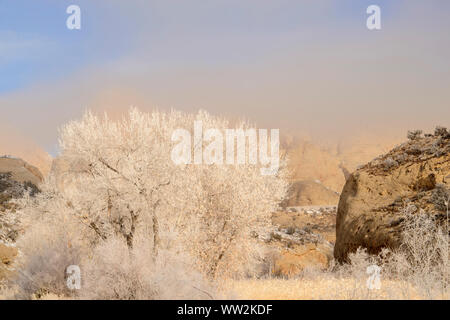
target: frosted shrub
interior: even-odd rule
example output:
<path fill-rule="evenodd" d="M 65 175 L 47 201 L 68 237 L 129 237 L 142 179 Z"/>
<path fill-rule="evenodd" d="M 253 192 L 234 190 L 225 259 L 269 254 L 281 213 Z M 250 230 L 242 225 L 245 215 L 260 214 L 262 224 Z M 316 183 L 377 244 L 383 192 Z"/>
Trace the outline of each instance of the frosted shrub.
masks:
<path fill-rule="evenodd" d="M 208 299 L 217 298 L 216 293 L 201 274 L 193 270 L 187 256 L 180 254 L 176 255 L 172 252 L 165 250 L 160 250 L 157 257 L 153 257 L 152 248 L 146 239 L 137 240 L 134 248 L 130 251 L 125 242 L 118 238 L 111 238 L 97 247 L 92 258 L 87 261 L 83 269 L 84 280 L 81 297 L 87 299 L 118 299 L 122 300 L 149 299 Z"/>
<path fill-rule="evenodd" d="M 394 250 L 383 249 L 378 256 L 368 255 L 365 249 L 359 249 L 349 256 L 351 263 L 335 267 L 334 274 L 343 277 L 355 279 L 355 298 L 363 298 L 370 293 L 365 284 L 367 278 L 366 269 L 371 265 L 378 265 L 381 269 L 382 286 L 386 281 L 397 281 L 397 288 L 388 288 L 393 298 L 409 299 L 415 296 L 427 299 L 449 299 L 449 237 L 445 226 L 440 226 L 431 218 L 423 212 L 409 213 L 405 212 L 405 219 L 403 224 L 402 243 L 400 247 Z"/>
<path fill-rule="evenodd" d="M 43 191 L 34 198 L 26 197 L 16 202 L 22 209 L 17 212 L 21 223 L 21 227 L 27 231 L 18 239 L 17 243 L 20 253 L 14 266 L 16 271 L 12 280 L 18 289 L 17 296 L 24 299 L 39 297 L 48 293 L 67 296 L 73 296 L 75 292 L 70 291 L 66 284 L 66 268 L 71 265 L 80 265 L 83 257 L 89 254 L 94 238 L 93 234 L 89 228 L 80 223 L 70 215 L 69 209 L 62 198 L 58 198 L 58 194 L 54 192 L 48 184 L 43 184 Z"/>
<path fill-rule="evenodd" d="M 410 282 L 414 283 L 416 287 L 420 289 L 426 297 L 432 297 L 440 293 L 448 297 L 450 268 L 449 261 L 449 245 L 448 224 L 444 226 L 440 226 L 426 214 L 422 213 L 418 213 L 407 217 L 404 227 L 402 245 L 397 253 L 405 264 L 404 270 L 404 274 Z M 393 257 L 398 260 L 398 257 Z"/>

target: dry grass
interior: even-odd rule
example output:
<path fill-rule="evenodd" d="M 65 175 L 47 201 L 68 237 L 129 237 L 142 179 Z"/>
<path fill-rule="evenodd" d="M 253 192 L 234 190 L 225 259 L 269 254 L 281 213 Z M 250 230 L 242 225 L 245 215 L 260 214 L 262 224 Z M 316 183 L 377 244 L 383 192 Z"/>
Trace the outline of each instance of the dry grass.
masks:
<path fill-rule="evenodd" d="M 93 300 L 99 299 L 106 300 L 187 299 L 198 300 L 208 300 L 217 297 L 215 290 L 201 274 L 190 268 L 189 258 L 181 254 L 175 255 L 170 251 L 161 249 L 156 257 L 152 254 L 151 245 L 144 239 L 137 239 L 135 248 L 130 252 L 125 242 L 118 238 L 113 238 L 100 245 L 96 249 L 92 258 L 83 265 L 84 276 L 84 282 L 79 294 L 79 298 Z"/>
<path fill-rule="evenodd" d="M 43 291 L 29 285 L 28 281 L 16 281 L 16 289 L 10 287 L 0 288 L 0 298 L 19 297 L 24 292 L 32 299 L 60 299 L 73 298 L 96 299 L 178 299 L 182 298 L 195 299 L 277 299 L 300 300 L 313 299 L 350 300 L 391 299 L 449 299 L 448 233 L 423 214 L 411 215 L 405 223 L 404 244 L 398 251 L 383 250 L 379 256 L 369 256 L 365 250 L 360 250 L 349 256 L 351 263 L 346 265 L 331 265 L 328 270 L 306 269 L 299 275 L 293 278 L 275 278 L 269 275 L 259 279 L 228 279 L 210 286 L 201 275 L 186 271 L 194 271 L 180 263 L 178 255 L 152 257 L 150 248 L 145 247 L 146 240 L 142 238 L 144 246 L 137 245 L 134 252 L 129 252 L 124 242 L 116 241 L 108 242 L 98 246 L 96 251 L 82 268 L 85 272 L 84 287 L 77 295 L 70 297 L 58 289 L 63 281 L 54 275 L 53 270 L 44 268 L 36 268 L 36 261 L 38 266 L 43 266 L 42 259 L 36 259 L 30 251 L 27 255 L 29 263 L 24 264 L 23 274 L 26 270 L 34 284 L 40 284 L 39 289 L 48 289 Z M 379 289 L 370 289 L 367 283 L 369 276 L 366 269 L 373 265 L 378 265 L 381 271 L 380 275 L 381 285 Z M 31 245 L 31 250 L 41 256 Z M 37 239 L 29 233 L 30 239 Z M 36 269 L 40 272 L 30 272 Z M 36 292 L 42 293 L 37 297 Z M 44 281 L 48 278 L 52 281 Z"/>
<path fill-rule="evenodd" d="M 344 265 L 332 265 L 327 271 L 307 270 L 295 278 L 285 279 L 269 277 L 262 279 L 251 279 L 230 281 L 223 289 L 235 293 L 237 299 L 286 299 L 290 300 L 323 299 L 353 300 L 386 299 L 439 299 L 448 300 L 450 297 L 448 253 L 449 247 L 447 226 L 443 228 L 439 226 L 424 213 L 412 215 L 407 215 L 404 227 L 402 246 L 396 250 L 392 251 L 385 249 L 377 256 L 369 256 L 366 250 L 361 249 L 349 256 L 351 263 Z M 369 288 L 368 281 L 370 276 L 367 272 L 369 266 L 378 265 L 380 272 L 380 289 Z"/>
<path fill-rule="evenodd" d="M 333 277 L 325 275 L 314 279 L 263 279 L 243 280 L 230 282 L 228 289 L 237 293 L 236 299 L 262 300 L 266 299 L 273 300 L 320 300 L 324 299 L 329 300 L 379 299 L 423 299 L 411 285 L 406 282 L 389 280 L 381 281 L 381 290 L 371 290 L 367 288 L 365 280 L 361 280 L 354 278 L 347 278 L 337 279 Z"/>

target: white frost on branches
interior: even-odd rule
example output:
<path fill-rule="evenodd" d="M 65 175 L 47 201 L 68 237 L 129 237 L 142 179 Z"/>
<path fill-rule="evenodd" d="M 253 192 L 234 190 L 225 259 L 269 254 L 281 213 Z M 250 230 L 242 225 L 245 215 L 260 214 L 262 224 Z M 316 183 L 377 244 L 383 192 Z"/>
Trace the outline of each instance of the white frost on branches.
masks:
<path fill-rule="evenodd" d="M 23 210 L 31 228 L 36 220 L 45 221 L 57 227 L 62 224 L 73 225 L 73 242 L 77 241 L 92 254 L 95 246 L 110 239 L 122 239 L 132 253 L 138 242 L 146 242 L 151 249 L 149 254 L 155 259 L 160 251 L 187 254 L 194 262 L 194 268 L 211 279 L 240 275 L 255 255 L 256 244 L 250 233 L 255 230 L 263 230 L 270 226 L 270 216 L 284 196 L 287 188 L 285 163 L 282 163 L 277 175 L 261 175 L 259 164 L 219 165 L 175 165 L 171 159 L 172 142 L 171 137 L 173 131 L 180 128 L 192 131 L 194 121 L 201 120 L 205 130 L 211 128 L 225 131 L 230 125 L 227 120 L 201 112 L 195 115 L 175 111 L 144 113 L 133 108 L 121 120 L 113 121 L 106 116 L 100 117 L 88 112 L 79 120 L 70 122 L 62 128 L 60 138 L 61 153 L 59 161 L 66 163 L 64 172 L 54 172 L 42 188 L 43 192 L 28 204 Z M 234 127 L 242 129 L 252 128 L 249 124 L 242 122 Z"/>

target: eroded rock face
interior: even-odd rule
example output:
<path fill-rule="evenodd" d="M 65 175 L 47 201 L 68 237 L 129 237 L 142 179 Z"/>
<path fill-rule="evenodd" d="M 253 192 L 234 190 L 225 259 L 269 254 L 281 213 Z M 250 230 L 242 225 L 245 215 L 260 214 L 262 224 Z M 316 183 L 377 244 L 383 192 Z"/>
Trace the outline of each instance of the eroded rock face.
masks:
<path fill-rule="evenodd" d="M 422 211 L 433 216 L 438 221 L 444 221 L 446 210 L 444 202 L 450 188 L 450 134 L 444 128 L 437 128 L 434 135 L 429 134 L 424 137 L 417 133 L 408 135 L 410 140 L 395 148 L 386 154 L 375 159 L 351 174 L 344 187 L 339 200 L 336 225 L 336 244 L 334 250 L 334 257 L 341 262 L 346 261 L 348 254 L 355 251 L 359 247 L 367 248 L 369 253 L 376 254 L 384 247 L 396 248 L 401 244 L 401 237 L 402 223 L 407 210 L 411 213 Z"/>

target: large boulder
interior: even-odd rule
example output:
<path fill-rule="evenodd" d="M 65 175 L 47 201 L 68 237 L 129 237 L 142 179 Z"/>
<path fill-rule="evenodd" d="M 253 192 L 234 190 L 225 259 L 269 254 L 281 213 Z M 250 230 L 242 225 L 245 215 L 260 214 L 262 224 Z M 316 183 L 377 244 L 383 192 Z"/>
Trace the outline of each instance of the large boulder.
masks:
<path fill-rule="evenodd" d="M 340 197 L 338 208 L 336 226 L 336 242 L 334 250 L 334 257 L 341 262 L 347 261 L 348 253 L 356 251 L 358 247 L 366 248 L 370 254 L 378 254 L 383 247 L 396 248 L 401 244 L 401 232 L 406 213 L 425 212 L 440 221 L 444 221 L 447 209 L 444 203 L 444 197 L 449 196 L 450 180 L 450 135 L 445 128 L 437 128 L 434 135 L 428 134 L 422 137 L 420 132 L 413 132 L 408 135 L 409 141 L 398 146 L 386 154 L 375 159 L 352 173 L 346 182 Z"/>

